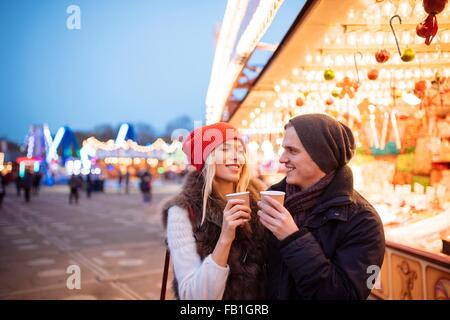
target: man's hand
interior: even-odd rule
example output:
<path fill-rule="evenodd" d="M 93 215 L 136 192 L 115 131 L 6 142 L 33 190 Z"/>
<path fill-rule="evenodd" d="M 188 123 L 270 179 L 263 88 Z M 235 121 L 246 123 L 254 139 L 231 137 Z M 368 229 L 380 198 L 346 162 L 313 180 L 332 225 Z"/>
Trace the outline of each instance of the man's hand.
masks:
<path fill-rule="evenodd" d="M 263 199 L 265 201 L 259 201 L 258 204 L 259 208 L 258 215 L 262 224 L 271 231 L 278 240 L 282 240 L 295 232 L 299 230 L 292 217 L 289 211 L 283 206 L 275 200 L 268 196 L 264 196 Z"/>

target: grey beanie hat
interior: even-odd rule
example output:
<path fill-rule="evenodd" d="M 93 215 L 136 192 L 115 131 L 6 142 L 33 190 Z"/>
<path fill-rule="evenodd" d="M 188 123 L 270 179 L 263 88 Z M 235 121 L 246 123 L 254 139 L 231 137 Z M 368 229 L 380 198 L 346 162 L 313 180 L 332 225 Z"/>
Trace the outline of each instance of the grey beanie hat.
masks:
<path fill-rule="evenodd" d="M 355 152 L 355 144 L 353 135 L 351 131 L 348 127 L 329 116 L 322 114 L 306 114 L 295 117 L 289 121 L 294 128 L 304 147 L 312 159 L 324 173 L 329 173 L 347 164 L 353 156 Z"/>

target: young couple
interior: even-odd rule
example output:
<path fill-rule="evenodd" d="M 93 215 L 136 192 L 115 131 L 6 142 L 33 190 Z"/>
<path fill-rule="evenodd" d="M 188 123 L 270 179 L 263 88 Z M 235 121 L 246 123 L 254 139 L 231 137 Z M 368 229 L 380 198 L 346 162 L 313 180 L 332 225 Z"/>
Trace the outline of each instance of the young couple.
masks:
<path fill-rule="evenodd" d="M 180 194 L 166 204 L 163 214 L 163 220 L 167 230 L 167 240 L 172 259 L 175 277 L 173 287 L 177 299 L 367 299 L 371 289 L 369 278 L 372 274 L 373 266 L 381 267 L 383 261 L 385 246 L 383 227 L 375 210 L 353 187 L 352 171 L 347 165 L 355 150 L 354 138 L 349 128 L 328 116 L 319 114 L 307 114 L 291 119 L 285 127 L 283 145 L 284 151 L 280 158 L 287 170 L 286 178 L 268 189 L 286 192 L 284 206 L 269 197 L 259 198 L 263 187 L 258 181 L 250 177 L 245 147 L 234 127 L 226 123 L 219 123 L 195 129 L 184 141 L 183 150 L 196 169 L 189 174 Z M 225 194 L 250 191 L 250 206 L 246 206 L 243 200 L 226 200 Z"/>

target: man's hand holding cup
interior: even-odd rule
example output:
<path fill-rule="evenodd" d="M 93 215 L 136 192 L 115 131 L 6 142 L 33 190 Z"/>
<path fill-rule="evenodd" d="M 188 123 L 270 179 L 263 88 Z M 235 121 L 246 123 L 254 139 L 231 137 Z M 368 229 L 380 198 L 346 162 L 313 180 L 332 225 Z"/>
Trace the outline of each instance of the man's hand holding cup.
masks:
<path fill-rule="evenodd" d="M 273 233 L 278 240 L 282 240 L 299 230 L 290 212 L 283 206 L 285 193 L 280 191 L 261 191 L 261 199 L 258 203 L 259 210 L 258 215 L 262 224 Z"/>

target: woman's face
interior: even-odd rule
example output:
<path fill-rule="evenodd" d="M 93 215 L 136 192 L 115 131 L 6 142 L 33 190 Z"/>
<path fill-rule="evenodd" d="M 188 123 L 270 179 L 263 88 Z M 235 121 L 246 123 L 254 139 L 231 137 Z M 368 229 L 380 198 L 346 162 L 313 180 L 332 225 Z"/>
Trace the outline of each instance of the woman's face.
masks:
<path fill-rule="evenodd" d="M 215 152 L 216 156 L 215 173 L 215 179 L 223 180 L 229 182 L 238 183 L 242 170 L 242 168 L 245 163 L 245 150 L 243 144 L 238 140 L 228 140 L 221 145 L 216 148 Z"/>

